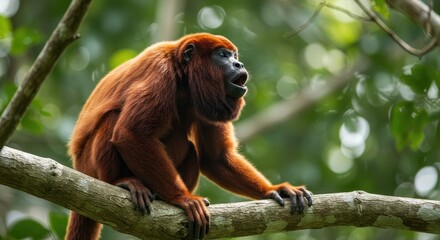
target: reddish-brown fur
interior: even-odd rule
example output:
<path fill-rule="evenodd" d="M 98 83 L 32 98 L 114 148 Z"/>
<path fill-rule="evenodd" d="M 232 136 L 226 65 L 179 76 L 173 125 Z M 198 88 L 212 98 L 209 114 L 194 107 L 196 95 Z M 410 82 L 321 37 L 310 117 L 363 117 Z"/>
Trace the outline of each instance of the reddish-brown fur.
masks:
<path fill-rule="evenodd" d="M 183 208 L 188 215 L 190 220 L 201 226 L 208 225 L 209 215 L 204 199 L 191 193 L 196 187 L 200 172 L 224 188 L 241 195 L 256 199 L 269 198 L 276 198 L 277 193 L 289 197 L 306 193 L 302 187 L 294 187 L 289 184 L 273 185 L 236 151 L 237 146 L 231 121 L 238 117 L 244 102 L 243 97 L 236 100 L 226 97 L 222 70 L 211 61 L 211 53 L 221 47 L 237 52 L 237 48 L 224 37 L 201 33 L 186 36 L 177 41 L 159 43 L 151 46 L 134 58 L 119 66 L 102 79 L 93 92 L 81 112 L 69 144 L 69 152 L 72 157 L 74 168 L 90 176 L 115 184 L 127 178 L 144 185 L 158 195 L 160 199 Z M 72 212 L 68 228 L 67 239 L 99 239 L 101 225 L 87 218 Z M 188 44 L 195 44 L 195 51 L 190 61 L 186 62 L 182 55 Z"/>

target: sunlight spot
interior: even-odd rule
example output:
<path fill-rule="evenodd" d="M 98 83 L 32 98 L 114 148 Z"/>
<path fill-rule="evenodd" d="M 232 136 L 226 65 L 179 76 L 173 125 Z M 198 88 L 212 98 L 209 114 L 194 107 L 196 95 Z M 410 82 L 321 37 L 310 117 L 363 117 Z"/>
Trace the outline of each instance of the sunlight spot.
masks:
<path fill-rule="evenodd" d="M 345 56 L 341 51 L 336 49 L 333 49 L 329 51 L 328 52 L 324 57 L 323 55 L 323 63 L 326 69 L 332 73 L 337 73 L 342 70 L 345 66 Z"/>
<path fill-rule="evenodd" d="M 361 156 L 365 151 L 366 146 L 365 142 L 362 142 L 362 144 L 352 147 L 348 147 L 344 145 L 341 145 L 341 150 L 343 154 L 347 157 L 352 158 L 357 158 Z"/>
<path fill-rule="evenodd" d="M 391 96 L 395 93 L 397 85 L 396 84 L 397 81 L 389 74 L 382 72 L 380 72 L 376 74 L 373 79 L 375 87 L 379 90 L 378 91 L 382 93 L 386 96 Z"/>
<path fill-rule="evenodd" d="M 341 7 L 354 14 L 358 15 L 362 15 L 363 12 L 362 11 L 357 5 L 354 1 L 339 0 L 335 0 L 334 5 Z M 347 14 L 337 10 L 331 10 L 330 13 L 338 20 L 342 22 L 348 22 L 359 21 L 355 19 L 347 15 Z"/>
<path fill-rule="evenodd" d="M 82 70 L 89 64 L 90 60 L 90 55 L 88 49 L 84 47 L 79 47 L 76 52 L 71 55 L 69 60 L 70 66 L 73 70 L 77 71 L 81 71 Z"/>
<path fill-rule="evenodd" d="M 365 96 L 367 90 L 366 87 L 365 79 L 360 79 L 356 85 L 355 90 L 358 97 L 360 97 L 360 98 Z"/>
<path fill-rule="evenodd" d="M 19 0 L 1 0 L 0 3 L 0 15 L 2 15 L 8 17 L 12 17 L 16 13 L 19 8 L 20 2 Z"/>
<path fill-rule="evenodd" d="M 298 91 L 299 87 L 297 80 L 290 76 L 284 75 L 285 76 L 281 77 L 277 83 L 276 87 L 278 95 L 284 99 L 290 99 L 294 97 Z"/>
<path fill-rule="evenodd" d="M 324 67 L 324 57 L 327 53 L 325 49 L 322 45 L 316 43 L 312 43 L 307 46 L 304 52 L 304 57 L 306 61 L 309 66 L 315 69 L 320 69 Z"/>
<path fill-rule="evenodd" d="M 415 100 L 414 99 L 416 95 L 411 89 L 410 87 L 404 84 L 399 84 L 398 88 L 401 96 L 406 100 L 409 101 Z"/>
<path fill-rule="evenodd" d="M 333 148 L 329 151 L 327 159 L 327 164 L 331 171 L 340 174 L 344 173 L 351 169 L 354 163 L 352 158 L 349 158 L 345 156 L 339 148 Z"/>
<path fill-rule="evenodd" d="M 428 98 L 431 99 L 437 99 L 439 96 L 439 91 L 438 86 L 434 83 L 436 82 L 433 82 L 428 90 L 427 95 Z"/>
<path fill-rule="evenodd" d="M 437 184 L 438 180 L 438 172 L 435 167 L 431 166 L 426 166 L 419 170 L 416 175 L 414 181 L 415 189 L 417 193 L 418 194 L 422 196 L 426 196 L 434 189 Z"/>
<path fill-rule="evenodd" d="M 369 125 L 368 121 L 363 118 L 359 116 L 355 117 L 353 117 L 350 122 L 351 126 L 349 126 L 345 122 L 341 127 L 339 131 L 339 135 L 342 145 L 343 145 L 350 148 L 354 148 L 363 144 L 365 144 L 365 141 L 369 135 L 370 128 Z"/>
<path fill-rule="evenodd" d="M 198 16 L 198 24 L 204 29 L 215 29 L 221 26 L 222 25 L 226 14 L 225 13 L 224 9 L 219 6 L 213 6 L 204 7 L 199 11 Z"/>

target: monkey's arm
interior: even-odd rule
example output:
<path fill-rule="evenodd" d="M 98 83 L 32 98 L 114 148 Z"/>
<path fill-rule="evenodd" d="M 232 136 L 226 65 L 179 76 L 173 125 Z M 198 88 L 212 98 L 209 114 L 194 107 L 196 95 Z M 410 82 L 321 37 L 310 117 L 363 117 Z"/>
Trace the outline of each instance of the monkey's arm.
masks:
<path fill-rule="evenodd" d="M 235 193 L 256 199 L 271 198 L 277 201 L 280 205 L 284 205 L 284 201 L 282 197 L 290 198 L 292 202 L 292 213 L 297 210 L 301 213 L 306 205 L 304 199 L 306 197 L 309 207 L 313 203 L 309 192 L 302 186 L 293 186 L 288 183 L 273 185 L 253 166 L 241 155 L 236 150 L 237 145 L 233 131 L 233 127 L 231 123 L 220 125 L 198 124 L 196 127 L 196 143 L 200 157 L 200 164 L 202 173 L 222 187 Z"/>

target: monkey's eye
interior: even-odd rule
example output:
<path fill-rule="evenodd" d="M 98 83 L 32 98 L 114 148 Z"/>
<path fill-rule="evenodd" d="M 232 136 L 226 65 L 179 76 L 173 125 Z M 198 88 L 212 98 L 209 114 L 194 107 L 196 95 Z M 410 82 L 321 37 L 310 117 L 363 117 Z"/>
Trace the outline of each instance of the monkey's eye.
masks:
<path fill-rule="evenodd" d="M 224 51 L 220 51 L 219 54 L 220 57 L 227 57 L 227 53 Z"/>
<path fill-rule="evenodd" d="M 236 53 L 234 53 L 234 58 L 237 59 L 238 59 L 238 54 Z"/>

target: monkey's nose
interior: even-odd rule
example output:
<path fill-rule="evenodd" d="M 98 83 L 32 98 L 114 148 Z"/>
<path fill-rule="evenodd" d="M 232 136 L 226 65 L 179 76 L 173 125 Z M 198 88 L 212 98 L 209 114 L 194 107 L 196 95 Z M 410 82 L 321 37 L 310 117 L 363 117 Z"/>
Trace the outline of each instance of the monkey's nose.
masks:
<path fill-rule="evenodd" d="M 240 69 L 244 68 L 244 64 L 238 61 L 235 61 L 233 64 L 234 67 L 238 69 Z"/>

